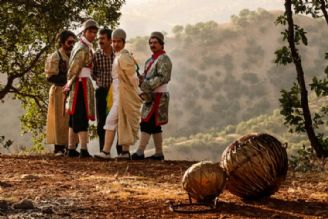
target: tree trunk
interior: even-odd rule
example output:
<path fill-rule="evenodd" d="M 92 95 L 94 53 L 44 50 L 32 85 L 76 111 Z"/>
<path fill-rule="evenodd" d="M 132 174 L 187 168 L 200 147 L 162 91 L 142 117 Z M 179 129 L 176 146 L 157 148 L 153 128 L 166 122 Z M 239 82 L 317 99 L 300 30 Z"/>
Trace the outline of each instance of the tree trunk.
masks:
<path fill-rule="evenodd" d="M 325 0 L 320 0 L 321 6 L 322 7 L 320 7 L 322 11 L 326 21 L 326 22 L 328 26 L 328 13 L 327 13 Z"/>
<path fill-rule="evenodd" d="M 300 57 L 296 48 L 294 38 L 294 27 L 293 14 L 291 6 L 292 5 L 291 0 L 285 0 L 285 7 L 288 25 L 288 41 L 294 63 L 296 68 L 297 74 L 297 80 L 300 87 L 301 93 L 301 106 L 303 111 L 303 115 L 305 123 L 305 129 L 309 140 L 318 157 L 320 158 L 325 156 L 325 152 L 320 144 L 318 139 L 314 131 L 311 115 L 308 102 L 308 93 L 306 87 L 304 76 L 304 73 Z"/>

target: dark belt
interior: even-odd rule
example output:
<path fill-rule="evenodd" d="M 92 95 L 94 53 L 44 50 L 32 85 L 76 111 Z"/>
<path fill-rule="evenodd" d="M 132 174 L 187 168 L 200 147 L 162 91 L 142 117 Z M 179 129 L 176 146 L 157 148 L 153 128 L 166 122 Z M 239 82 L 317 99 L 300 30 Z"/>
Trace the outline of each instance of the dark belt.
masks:
<path fill-rule="evenodd" d="M 109 87 L 98 87 L 97 90 L 104 90 L 108 91 L 109 89 Z"/>

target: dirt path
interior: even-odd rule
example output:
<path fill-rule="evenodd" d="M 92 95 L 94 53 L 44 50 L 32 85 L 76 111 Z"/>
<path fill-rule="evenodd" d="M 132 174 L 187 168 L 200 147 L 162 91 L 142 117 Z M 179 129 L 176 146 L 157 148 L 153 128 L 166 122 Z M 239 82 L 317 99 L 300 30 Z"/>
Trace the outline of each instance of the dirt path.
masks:
<path fill-rule="evenodd" d="M 188 215 L 171 212 L 168 207 L 170 201 L 187 202 L 187 196 L 180 184 L 183 173 L 193 162 L 175 161 L 155 162 L 143 161 L 139 162 L 129 161 L 110 161 L 106 162 L 89 159 L 85 160 L 65 158 L 57 158 L 49 156 L 37 157 L 24 157 L 0 156 L 0 218 L 145 218 L 255 218 L 328 218 L 328 173 L 326 172 L 304 174 L 290 171 L 287 180 L 276 194 L 269 199 L 258 202 L 244 202 L 237 197 L 226 191 L 221 195 L 218 210 L 212 213 Z M 11 206 L 24 199 L 31 200 L 35 207 L 28 210 L 16 209 Z"/>

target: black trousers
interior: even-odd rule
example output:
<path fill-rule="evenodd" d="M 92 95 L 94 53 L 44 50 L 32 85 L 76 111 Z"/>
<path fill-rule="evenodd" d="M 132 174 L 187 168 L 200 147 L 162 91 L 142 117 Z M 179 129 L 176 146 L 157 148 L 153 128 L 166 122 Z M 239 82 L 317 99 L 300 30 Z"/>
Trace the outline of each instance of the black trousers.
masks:
<path fill-rule="evenodd" d="M 109 89 L 109 88 L 102 87 L 98 87 L 96 90 L 96 95 L 95 93 L 96 101 L 96 105 L 97 125 L 97 132 L 99 139 L 99 147 L 100 151 L 103 149 L 105 140 L 105 131 L 103 127 L 104 127 L 106 120 L 107 114 L 106 110 L 107 106 L 107 97 Z M 118 145 L 118 141 L 116 147 L 117 151 L 117 155 L 118 154 L 122 153 L 122 146 Z"/>
<path fill-rule="evenodd" d="M 107 103 L 107 96 L 109 89 L 110 88 L 100 87 L 96 89 L 96 95 L 95 93 L 96 101 L 96 106 L 97 126 L 97 132 L 99 139 L 99 143 L 100 151 L 103 149 L 104 145 L 105 135 L 105 131 L 103 127 L 104 127 L 107 115 L 106 111 Z"/>
<path fill-rule="evenodd" d="M 79 82 L 78 92 L 77 97 L 75 110 L 74 114 L 70 116 L 69 121 L 69 127 L 72 128 L 75 133 L 81 132 L 84 131 L 88 131 L 89 124 L 88 122 L 88 118 L 86 110 L 86 107 L 84 99 L 84 94 L 82 84 L 82 82 Z"/>
<path fill-rule="evenodd" d="M 155 115 L 156 115 L 154 112 L 153 114 L 148 122 L 141 122 L 140 124 L 140 128 L 141 132 L 143 132 L 147 133 L 151 135 L 151 134 L 155 134 L 162 133 L 162 129 L 161 126 L 157 126 L 155 120 Z"/>

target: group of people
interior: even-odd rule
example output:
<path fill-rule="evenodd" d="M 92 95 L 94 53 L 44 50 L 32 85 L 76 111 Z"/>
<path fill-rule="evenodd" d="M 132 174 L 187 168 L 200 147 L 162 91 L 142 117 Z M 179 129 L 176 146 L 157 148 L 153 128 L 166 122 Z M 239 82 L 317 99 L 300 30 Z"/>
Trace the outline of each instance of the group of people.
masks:
<path fill-rule="evenodd" d="M 163 147 L 162 126 L 168 122 L 168 114 L 169 94 L 167 85 L 171 77 L 172 63 L 164 49 L 164 35 L 160 32 L 152 32 L 149 39 L 149 45 L 152 55 L 145 63 L 144 71 L 140 76 L 136 70 L 137 62 L 129 51 L 125 49 L 126 39 L 126 32 L 120 28 L 113 31 L 107 28 L 100 29 L 96 21 L 89 19 L 82 24 L 82 36 L 78 39 L 73 32 L 65 30 L 60 33 L 58 39 L 60 49 L 48 56 L 45 67 L 46 78 L 52 85 L 49 92 L 49 102 L 47 120 L 47 136 L 46 140 L 48 144 L 54 144 L 54 155 L 66 155 L 70 157 L 91 157 L 88 151 L 89 130 L 89 120 L 93 121 L 97 118 L 97 132 L 99 139 L 99 146 L 100 152 L 93 156 L 102 159 L 111 159 L 111 147 L 117 134 L 117 158 L 139 160 L 147 159 L 158 160 L 164 160 Z M 151 156 L 146 158 L 144 152 L 152 135 L 155 146 L 155 153 Z M 135 144 L 139 139 L 139 145 L 135 153 L 130 154 L 130 146 Z M 94 53 L 93 42 L 97 39 L 100 48 Z M 96 90 L 94 88 L 92 80 L 96 81 Z M 76 148 L 80 144 L 80 153 Z"/>

